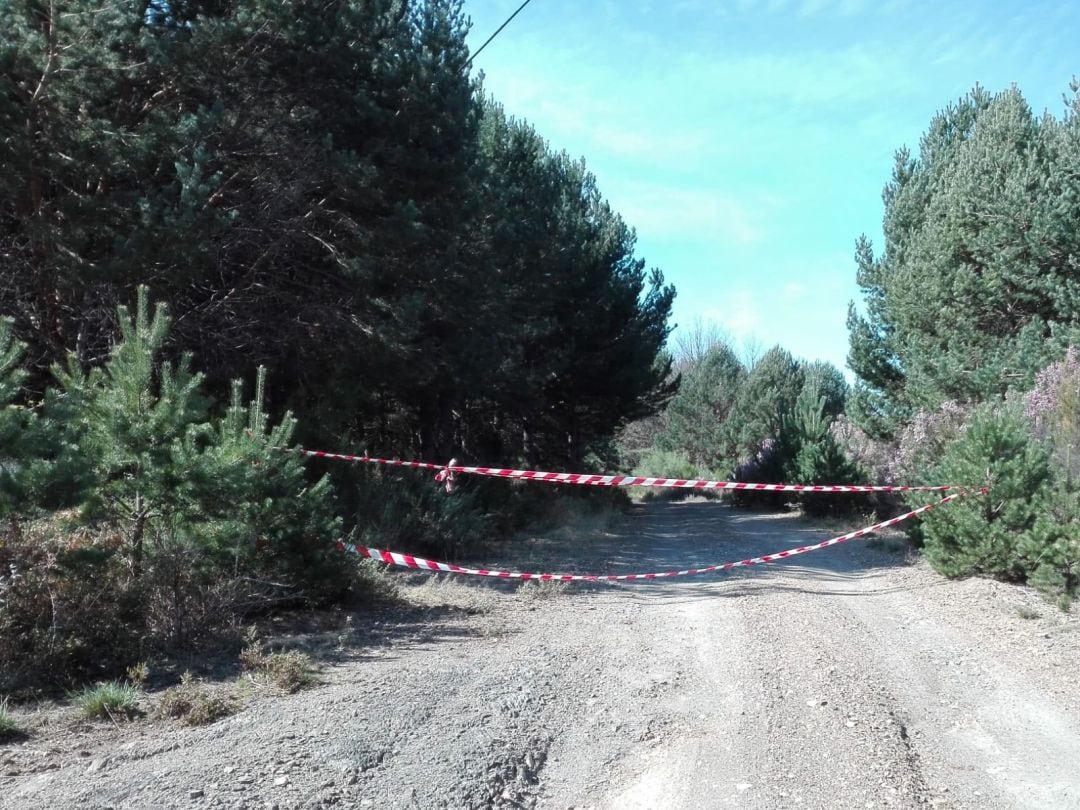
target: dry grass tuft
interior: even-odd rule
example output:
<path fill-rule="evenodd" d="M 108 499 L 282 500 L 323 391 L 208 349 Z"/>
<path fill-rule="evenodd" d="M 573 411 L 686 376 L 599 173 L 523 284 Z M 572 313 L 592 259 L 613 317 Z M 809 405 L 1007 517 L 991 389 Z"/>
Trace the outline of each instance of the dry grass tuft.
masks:
<path fill-rule="evenodd" d="M 226 686 L 212 686 L 195 682 L 191 672 L 186 672 L 182 675 L 180 685 L 166 690 L 162 697 L 157 709 L 157 714 L 162 717 L 177 719 L 181 724 L 188 726 L 200 726 L 209 724 L 235 713 L 239 708 L 239 701 L 236 694 Z"/>

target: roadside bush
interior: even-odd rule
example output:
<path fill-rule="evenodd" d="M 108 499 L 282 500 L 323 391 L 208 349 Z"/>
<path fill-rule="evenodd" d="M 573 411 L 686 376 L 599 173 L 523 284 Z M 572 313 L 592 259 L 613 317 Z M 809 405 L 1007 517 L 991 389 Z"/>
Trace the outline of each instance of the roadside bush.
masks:
<path fill-rule="evenodd" d="M 1029 575 L 1029 583 L 1056 601 L 1065 610 L 1080 593 L 1080 494 L 1062 481 L 1055 486 L 1049 489 L 1039 503 L 1039 513 L 1031 530 L 1020 537 L 1017 550 Z"/>
<path fill-rule="evenodd" d="M 1033 531 L 1045 505 L 1045 491 L 1051 479 L 1049 457 L 1045 449 L 1030 436 L 1030 429 L 1017 403 L 987 402 L 976 411 L 970 423 L 957 440 L 946 447 L 939 463 L 930 468 L 928 480 L 973 487 L 988 486 L 989 494 L 984 497 L 973 496 L 927 513 L 922 521 L 926 557 L 936 569 L 947 576 L 981 574 L 1013 580 L 1025 580 L 1030 563 L 1032 543 L 1041 545 Z M 935 500 L 938 496 L 928 494 L 913 500 L 921 505 Z"/>
<path fill-rule="evenodd" d="M 115 536 L 70 528 L 56 518 L 52 521 L 8 522 L 0 532 L 0 689 L 48 690 L 81 681 L 111 677 L 141 655 L 147 630 L 143 587 L 131 579 L 130 572 L 117 552 Z"/>
<path fill-rule="evenodd" d="M 632 475 L 644 477 L 685 479 L 706 478 L 713 476 L 711 471 L 697 467 L 682 453 L 674 451 L 655 449 L 644 457 L 640 465 L 633 470 Z M 710 497 L 718 497 L 716 491 L 667 488 L 648 488 L 643 491 L 643 500 L 682 500 L 691 495 Z"/>
<path fill-rule="evenodd" d="M 495 538 L 493 520 L 482 504 L 482 495 L 478 491 L 485 482 L 461 481 L 452 494 L 446 493 L 443 486 L 430 479 L 419 480 L 412 476 L 371 471 L 358 487 L 355 519 L 362 544 L 430 556 L 459 557 Z M 509 481 L 490 482 L 505 490 L 513 486 Z"/>
<path fill-rule="evenodd" d="M 114 719 L 118 717 L 129 718 L 137 714 L 137 705 L 140 694 L 139 690 L 131 684 L 120 681 L 112 681 L 85 688 L 71 697 L 86 719 L 105 718 Z"/>
<path fill-rule="evenodd" d="M 896 453 L 896 443 L 872 438 L 861 429 L 845 414 L 841 414 L 830 426 L 829 432 L 845 457 L 859 472 L 859 479 L 875 485 L 895 485 L 899 483 L 894 477 L 893 463 Z M 878 519 L 885 519 L 903 512 L 904 502 L 900 494 L 878 492 L 863 496 Z"/>
<path fill-rule="evenodd" d="M 1054 459 L 1066 478 L 1071 481 L 1080 479 L 1080 357 L 1075 347 L 1070 347 L 1062 361 L 1050 365 L 1037 375 L 1033 389 L 1024 396 L 1025 415 L 1032 421 L 1034 435 L 1046 443 Z"/>
<path fill-rule="evenodd" d="M 734 480 L 750 483 L 784 483 L 785 461 L 789 451 L 781 440 L 771 438 L 763 441 L 753 455 L 736 466 L 733 474 Z M 772 510 L 782 510 L 793 498 L 791 493 L 747 490 L 733 490 L 731 494 L 731 504 L 742 508 Z"/>
<path fill-rule="evenodd" d="M 805 388 L 799 395 L 792 410 L 782 416 L 779 437 L 763 442 L 755 455 L 737 467 L 735 473 L 736 480 L 752 483 L 784 483 L 810 485 L 829 484 L 856 484 L 864 480 L 859 470 L 844 454 L 830 430 L 833 418 L 827 413 L 828 402 L 825 395 L 817 393 L 818 388 Z M 737 490 L 732 494 L 735 505 L 767 509 L 783 509 L 789 502 L 797 501 L 805 513 L 816 516 L 866 511 L 867 499 L 859 495 L 807 494 Z"/>
<path fill-rule="evenodd" d="M 938 462 L 946 448 L 963 434 L 975 408 L 973 404 L 947 401 L 934 411 L 920 411 L 901 433 L 884 477 L 890 483 L 909 485 L 926 482 L 926 472 Z"/>
<path fill-rule="evenodd" d="M 344 531 L 329 478 L 310 481 L 303 457 L 276 449 L 288 447 L 295 421 L 288 415 L 274 425 L 263 410 L 265 371 L 259 370 L 254 401 L 244 406 L 239 382 L 233 384 L 231 403 L 222 417 L 212 419 L 200 391 L 201 376 L 191 370 L 187 356 L 174 364 L 162 358 L 170 320 L 163 306 L 151 310 L 145 288 L 140 288 L 136 313 L 120 308 L 121 338 L 104 366 L 87 372 L 75 363 L 54 371 L 60 385 L 46 394 L 43 414 L 53 434 L 43 457 L 6 462 L 14 451 L 1 447 L 0 467 L 21 473 L 40 460 L 62 487 L 72 508 L 32 520 L 47 504 L 0 496 L 0 670 L 0 685 L 42 688 L 116 675 L 148 653 L 166 646 L 192 646 L 234 620 L 282 605 L 319 604 L 374 590 L 364 586 L 369 573 L 335 548 Z M 13 346 L 0 327 L 0 429 L 11 414 L 8 383 L 22 379 L 11 367 Z M 2 489 L 10 495 L 12 475 L 3 474 Z"/>
<path fill-rule="evenodd" d="M 243 670 L 249 674 L 262 676 L 283 692 L 294 693 L 317 683 L 317 671 L 314 663 L 308 654 L 295 650 L 272 653 L 265 653 L 253 627 L 246 635 L 247 644 L 240 654 L 240 660 Z"/>
<path fill-rule="evenodd" d="M 178 720 L 184 726 L 200 726 L 209 724 L 235 713 L 239 707 L 239 701 L 235 693 L 226 686 L 210 686 L 196 682 L 190 672 L 184 672 L 178 686 L 167 689 L 163 694 L 157 708 L 157 715 Z"/>
<path fill-rule="evenodd" d="M 186 473 L 196 519 L 189 520 L 186 531 L 206 557 L 204 564 L 216 577 L 227 576 L 234 594 L 234 614 L 243 615 L 283 604 L 319 604 L 344 598 L 357 583 L 361 574 L 354 561 L 341 555 L 334 544 L 345 533 L 335 493 L 328 475 L 311 484 L 303 456 L 278 450 L 289 447 L 296 422 L 289 413 L 275 426 L 264 411 L 265 369 L 258 369 L 254 399 L 244 406 L 240 382 L 233 383 L 230 405 L 223 419 L 188 433 L 177 454 Z"/>
<path fill-rule="evenodd" d="M 896 446 L 890 442 L 872 438 L 861 429 L 845 414 L 841 414 L 830 425 L 829 432 L 845 457 L 861 471 L 862 477 L 874 484 L 883 485 L 895 484 L 893 463 L 896 453 Z"/>
<path fill-rule="evenodd" d="M 825 395 L 816 395 L 816 389 L 808 389 L 799 397 L 794 411 L 784 424 L 785 444 L 793 454 L 785 462 L 785 476 L 789 482 L 806 485 L 836 484 L 841 485 L 862 483 L 859 469 L 846 458 L 830 431 L 831 417 L 826 414 L 827 401 Z M 818 516 L 866 511 L 867 500 L 864 496 L 853 494 L 800 494 L 797 498 L 802 509 L 807 515 Z"/>
<path fill-rule="evenodd" d="M 0 700 L 0 742 L 16 737 L 23 733 L 22 729 L 16 717 L 8 708 L 8 699 Z"/>

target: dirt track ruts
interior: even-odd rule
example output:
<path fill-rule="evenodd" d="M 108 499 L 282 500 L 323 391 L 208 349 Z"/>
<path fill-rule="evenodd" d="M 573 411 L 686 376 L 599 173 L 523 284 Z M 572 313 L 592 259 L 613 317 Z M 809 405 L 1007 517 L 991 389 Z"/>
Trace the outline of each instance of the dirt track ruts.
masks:
<path fill-rule="evenodd" d="M 948 582 L 907 554 L 856 541 L 777 564 L 708 577 L 565 589 L 458 580 L 431 582 L 413 574 L 404 590 L 416 609 L 342 621 L 319 688 L 296 696 L 257 700 L 240 714 L 203 729 L 180 729 L 160 721 L 95 732 L 78 723 L 0 749 L 0 805 L 7 807 L 250 807 L 851 808 L 884 807 L 997 808 L 1080 808 L 1080 624 L 1026 589 L 983 580 Z M 743 513 L 711 502 L 640 506 L 613 531 L 503 548 L 497 564 L 534 566 L 561 559 L 556 568 L 591 573 L 649 571 L 709 564 L 803 544 L 834 534 L 798 517 Z"/>

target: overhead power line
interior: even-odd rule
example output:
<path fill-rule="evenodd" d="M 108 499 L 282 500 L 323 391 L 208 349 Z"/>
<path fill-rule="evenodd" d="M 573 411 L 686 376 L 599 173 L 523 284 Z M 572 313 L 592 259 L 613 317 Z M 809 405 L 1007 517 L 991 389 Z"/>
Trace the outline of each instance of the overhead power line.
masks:
<path fill-rule="evenodd" d="M 503 30 L 532 0 L 525 0 L 513 13 L 470 57 L 464 67 L 468 67 L 473 61 Z"/>

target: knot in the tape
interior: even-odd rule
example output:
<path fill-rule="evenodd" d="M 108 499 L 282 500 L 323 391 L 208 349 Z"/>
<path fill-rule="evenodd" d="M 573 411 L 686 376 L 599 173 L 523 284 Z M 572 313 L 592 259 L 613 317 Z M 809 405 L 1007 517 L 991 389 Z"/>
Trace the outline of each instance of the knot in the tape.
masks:
<path fill-rule="evenodd" d="M 457 464 L 457 459 L 451 459 L 448 463 L 446 467 L 438 472 L 435 477 L 436 481 L 441 482 L 445 481 L 445 491 L 449 494 L 454 491 L 454 485 L 455 475 L 453 469 Z"/>

